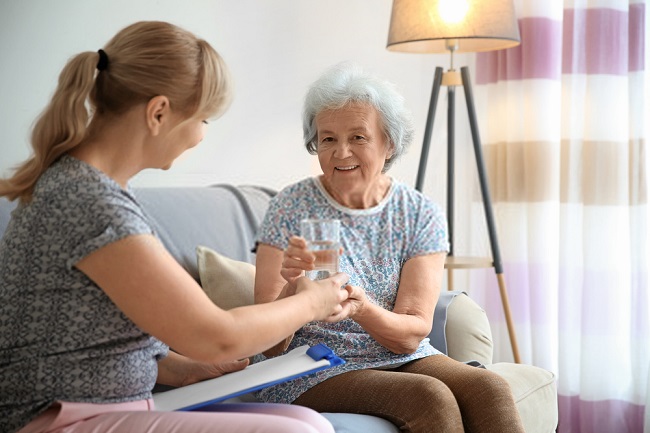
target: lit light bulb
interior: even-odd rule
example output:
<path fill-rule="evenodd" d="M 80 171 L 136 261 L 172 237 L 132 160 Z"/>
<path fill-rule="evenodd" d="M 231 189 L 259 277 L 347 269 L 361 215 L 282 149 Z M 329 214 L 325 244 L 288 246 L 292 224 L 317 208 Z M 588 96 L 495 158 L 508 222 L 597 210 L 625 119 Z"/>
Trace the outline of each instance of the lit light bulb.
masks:
<path fill-rule="evenodd" d="M 446 22 L 451 24 L 455 24 L 463 21 L 469 9 L 469 4 L 468 0 L 440 0 L 438 4 L 439 13 L 441 18 Z"/>

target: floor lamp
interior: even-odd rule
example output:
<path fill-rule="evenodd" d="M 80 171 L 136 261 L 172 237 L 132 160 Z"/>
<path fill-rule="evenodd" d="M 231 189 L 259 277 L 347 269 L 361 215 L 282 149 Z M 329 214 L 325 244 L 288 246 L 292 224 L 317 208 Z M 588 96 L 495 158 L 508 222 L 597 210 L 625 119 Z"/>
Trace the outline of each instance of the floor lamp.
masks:
<path fill-rule="evenodd" d="M 498 50 L 518 45 L 520 41 L 518 26 L 514 11 L 513 0 L 394 0 L 393 5 L 387 46 L 387 50 L 417 53 L 450 53 L 450 69 L 444 73 L 441 67 L 436 67 L 415 189 L 422 191 L 437 102 L 441 86 L 446 86 L 448 94 L 447 143 L 447 215 L 451 248 L 445 265 L 448 271 L 448 286 L 451 291 L 453 285 L 453 269 L 485 267 L 494 267 L 498 283 L 515 363 L 521 362 L 506 288 L 484 162 L 468 69 L 462 66 L 460 74 L 454 68 L 454 53 Z M 462 85 L 464 90 L 485 215 L 492 254 L 492 260 L 487 259 L 458 257 L 454 255 L 454 220 L 455 88 Z"/>

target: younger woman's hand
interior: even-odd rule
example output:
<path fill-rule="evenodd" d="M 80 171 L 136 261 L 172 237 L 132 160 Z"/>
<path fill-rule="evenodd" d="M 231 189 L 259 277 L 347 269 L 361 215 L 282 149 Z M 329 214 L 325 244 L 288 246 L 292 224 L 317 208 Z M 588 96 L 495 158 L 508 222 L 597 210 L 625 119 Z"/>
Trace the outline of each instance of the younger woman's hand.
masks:
<path fill-rule="evenodd" d="M 312 281 L 306 277 L 301 277 L 296 280 L 296 294 L 301 293 L 305 293 L 312 297 L 311 305 L 314 309 L 315 316 L 313 320 L 323 321 L 332 316 L 340 315 L 343 311 L 345 301 L 349 298 L 349 293 L 345 286 L 349 279 L 347 274 L 339 272 L 328 278 L 316 281 Z"/>

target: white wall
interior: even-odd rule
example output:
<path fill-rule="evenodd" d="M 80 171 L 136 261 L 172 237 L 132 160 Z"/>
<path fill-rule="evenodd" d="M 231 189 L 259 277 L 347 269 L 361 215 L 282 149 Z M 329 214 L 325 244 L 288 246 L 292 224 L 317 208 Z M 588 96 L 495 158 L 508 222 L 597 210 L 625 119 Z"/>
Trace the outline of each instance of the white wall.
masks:
<path fill-rule="evenodd" d="M 407 156 L 390 171 L 392 175 L 409 183 L 414 184 L 435 65 L 448 67 L 448 56 L 392 53 L 385 49 L 391 6 L 391 0 L 143 0 L 1 0 L 0 7 L 0 176 L 8 176 L 11 168 L 29 155 L 28 139 L 30 126 L 53 92 L 59 72 L 68 58 L 79 52 L 99 49 L 122 27 L 139 20 L 166 20 L 186 28 L 209 41 L 226 59 L 236 80 L 236 98 L 231 108 L 221 120 L 212 123 L 203 144 L 180 158 L 169 172 L 146 171 L 134 179 L 135 186 L 166 185 L 204 185 L 214 183 L 258 183 L 277 188 L 308 175 L 318 173 L 315 159 L 303 150 L 300 116 L 302 99 L 307 87 L 326 68 L 342 60 L 355 60 L 396 83 L 402 91 L 414 115 L 418 133 Z M 440 97 L 431 160 L 439 159 L 429 165 L 426 190 L 444 202 L 445 92 Z"/>

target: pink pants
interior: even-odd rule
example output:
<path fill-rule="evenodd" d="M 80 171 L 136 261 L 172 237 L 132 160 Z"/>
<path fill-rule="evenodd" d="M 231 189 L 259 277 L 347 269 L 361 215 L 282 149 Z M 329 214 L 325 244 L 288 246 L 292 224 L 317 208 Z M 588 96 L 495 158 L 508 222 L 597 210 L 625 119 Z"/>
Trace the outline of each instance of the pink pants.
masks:
<path fill-rule="evenodd" d="M 133 402 L 113 404 L 102 404 L 59 402 L 52 405 L 49 409 L 23 428 L 18 433 L 167 433 L 204 433 L 213 432 L 224 433 L 228 432 L 247 433 L 334 433 L 334 429 L 328 421 L 315 411 L 301 406 L 255 403 L 227 404 L 215 404 L 201 412 L 158 412 L 154 410 L 152 399 Z"/>

